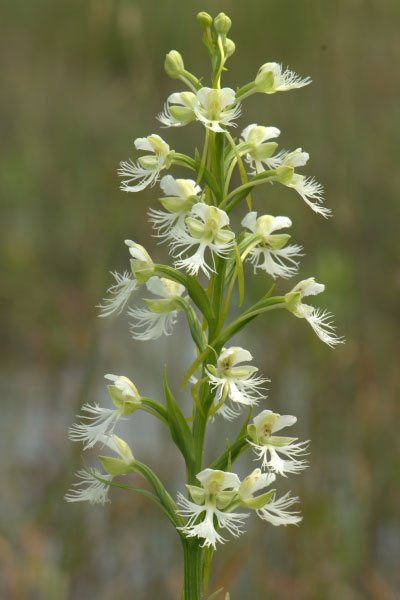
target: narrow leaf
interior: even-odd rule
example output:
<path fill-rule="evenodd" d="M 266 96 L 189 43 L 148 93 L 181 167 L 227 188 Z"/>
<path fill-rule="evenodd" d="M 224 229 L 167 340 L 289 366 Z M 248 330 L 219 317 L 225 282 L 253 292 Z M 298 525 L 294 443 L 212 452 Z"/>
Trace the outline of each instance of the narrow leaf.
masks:
<path fill-rule="evenodd" d="M 190 429 L 184 416 L 169 388 L 166 375 L 166 368 L 164 368 L 163 375 L 164 389 L 168 416 L 168 420 L 172 438 L 177 446 L 181 451 L 187 464 L 193 460 L 193 438 Z"/>
<path fill-rule="evenodd" d="M 239 305 L 241 306 L 243 302 L 244 296 L 244 278 L 243 265 L 237 244 L 235 244 L 234 247 L 235 258 L 239 292 Z"/>

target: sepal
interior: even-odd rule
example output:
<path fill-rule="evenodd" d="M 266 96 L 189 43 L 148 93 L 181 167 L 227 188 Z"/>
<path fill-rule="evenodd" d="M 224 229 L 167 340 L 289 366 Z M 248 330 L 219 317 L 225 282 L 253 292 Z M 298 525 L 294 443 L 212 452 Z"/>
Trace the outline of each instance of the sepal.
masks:
<path fill-rule="evenodd" d="M 123 460 L 116 458 L 105 456 L 100 456 L 98 457 L 107 473 L 114 476 L 123 475 L 127 474 L 132 471 L 132 465 L 128 464 Z"/>
<path fill-rule="evenodd" d="M 257 429 L 255 425 L 254 424 L 250 424 L 247 428 L 247 431 L 250 438 L 253 443 L 257 443 L 258 441 L 257 433 Z"/>
<path fill-rule="evenodd" d="M 217 497 L 216 504 L 218 509 L 220 510 L 224 510 L 228 505 L 232 503 L 233 499 L 237 496 L 237 492 L 233 490 L 231 491 L 224 490 L 219 493 Z"/>
<path fill-rule="evenodd" d="M 273 489 L 268 492 L 255 497 L 250 498 L 246 499 L 240 499 L 239 503 L 242 507 L 251 509 L 256 510 L 263 508 L 270 500 L 276 491 L 277 490 Z"/>
<path fill-rule="evenodd" d="M 204 489 L 197 486 L 192 485 L 188 484 L 184 484 L 190 494 L 193 500 L 196 504 L 201 505 L 205 502 L 206 493 Z"/>
<path fill-rule="evenodd" d="M 136 399 L 132 394 L 132 397 L 126 395 L 117 387 L 112 385 L 108 385 L 107 387 L 109 391 L 111 399 L 113 403 L 124 415 L 128 415 L 141 407 L 141 402 L 140 397 L 138 392 L 135 387 L 137 395 Z"/>
<path fill-rule="evenodd" d="M 284 165 L 279 167 L 276 170 L 276 180 L 284 185 L 287 185 L 292 181 L 294 173 L 294 169 L 293 167 L 285 166 Z"/>
<path fill-rule="evenodd" d="M 302 297 L 301 292 L 288 292 L 284 297 L 284 301 L 286 305 L 286 307 L 289 311 L 293 312 L 296 310 L 300 303 Z"/>

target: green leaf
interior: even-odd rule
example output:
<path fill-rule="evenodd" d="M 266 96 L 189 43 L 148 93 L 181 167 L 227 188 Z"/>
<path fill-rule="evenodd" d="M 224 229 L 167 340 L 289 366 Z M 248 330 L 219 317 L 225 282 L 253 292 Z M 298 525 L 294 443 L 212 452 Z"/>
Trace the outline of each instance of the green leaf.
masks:
<path fill-rule="evenodd" d="M 252 412 L 253 408 L 254 407 L 250 406 L 248 414 L 245 420 L 237 437 L 238 440 L 241 437 L 246 435 L 247 430 L 247 426 L 251 417 Z"/>
<path fill-rule="evenodd" d="M 168 421 L 172 437 L 175 443 L 182 453 L 185 459 L 186 464 L 188 464 L 194 460 L 194 455 L 193 438 L 190 429 L 184 416 L 169 388 L 166 373 L 166 369 L 164 366 L 163 376 L 164 388 L 168 417 Z"/>
<path fill-rule="evenodd" d="M 223 591 L 223 587 L 221 587 L 208 597 L 207 600 L 213 600 Z"/>
<path fill-rule="evenodd" d="M 239 455 L 249 448 L 246 436 L 242 436 L 244 437 L 239 438 L 216 460 L 211 464 L 209 468 L 216 470 L 226 470 L 229 463 L 233 463 Z"/>
<path fill-rule="evenodd" d="M 200 352 L 203 352 L 206 346 L 206 342 L 203 330 L 201 324 L 198 319 L 193 309 L 190 305 L 185 299 L 176 296 L 175 300 L 176 304 L 186 313 L 188 323 L 191 335 L 196 345 Z"/>
<path fill-rule="evenodd" d="M 235 244 L 234 247 L 235 258 L 239 292 L 239 305 L 241 306 L 243 302 L 244 296 L 244 280 L 243 265 L 237 244 Z"/>

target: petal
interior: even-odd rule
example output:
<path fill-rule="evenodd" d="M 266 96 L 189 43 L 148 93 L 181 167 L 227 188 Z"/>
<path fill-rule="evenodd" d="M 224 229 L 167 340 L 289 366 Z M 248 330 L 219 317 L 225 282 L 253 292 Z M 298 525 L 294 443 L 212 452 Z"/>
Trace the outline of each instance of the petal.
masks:
<path fill-rule="evenodd" d="M 282 216 L 278 216 L 276 217 L 275 217 L 271 228 L 270 231 L 271 232 L 284 228 L 287 228 L 292 226 L 292 222 L 289 217 Z"/>
<path fill-rule="evenodd" d="M 262 422 L 268 415 L 272 414 L 274 413 L 270 410 L 266 409 L 259 413 L 253 420 L 253 422 L 257 429 Z"/>
<path fill-rule="evenodd" d="M 280 415 L 278 419 L 273 425 L 271 430 L 273 434 L 274 433 L 284 428 L 285 427 L 290 426 L 296 423 L 298 419 L 294 416 L 290 415 Z"/>
<path fill-rule="evenodd" d="M 251 211 L 242 219 L 241 224 L 244 227 L 248 228 L 250 231 L 255 232 L 257 216 L 257 212 L 253 211 Z"/>
<path fill-rule="evenodd" d="M 142 137 L 144 138 L 137 138 L 134 142 L 135 148 L 138 150 L 142 150 L 152 152 L 154 152 L 154 149 L 147 137 Z"/>
<path fill-rule="evenodd" d="M 155 295 L 159 296 L 163 298 L 169 298 L 169 296 L 163 284 L 162 279 L 156 276 L 152 276 L 146 283 L 146 286 L 149 291 Z"/>
<path fill-rule="evenodd" d="M 228 106 L 235 104 L 237 104 L 237 101 L 235 97 L 235 92 L 233 89 L 229 88 L 224 88 L 220 90 L 221 102 L 221 109 L 223 109 Z"/>
<path fill-rule="evenodd" d="M 176 180 L 175 179 L 172 175 L 165 175 L 160 181 L 160 186 L 166 196 L 180 196 L 180 190 Z"/>

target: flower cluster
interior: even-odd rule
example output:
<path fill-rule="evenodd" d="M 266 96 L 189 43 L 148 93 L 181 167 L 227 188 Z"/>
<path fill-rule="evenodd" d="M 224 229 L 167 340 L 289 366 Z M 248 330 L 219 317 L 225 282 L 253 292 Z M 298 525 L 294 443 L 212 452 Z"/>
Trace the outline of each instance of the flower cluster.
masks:
<path fill-rule="evenodd" d="M 225 63 L 235 52 L 235 45 L 227 36 L 232 22 L 222 12 L 214 20 L 204 12 L 197 16 L 203 30 L 203 41 L 211 57 L 212 69 L 211 87 L 202 86 L 202 80 L 187 70 L 180 54 L 174 50 L 166 55 L 165 72 L 189 88 L 169 95 L 158 118 L 162 127 L 198 126 L 204 133 L 204 152 L 191 157 L 175 151 L 157 133 L 134 140 L 135 149 L 147 153 L 134 161 L 121 162 L 122 190 L 136 193 L 159 182 L 161 190 L 158 207 L 147 210 L 158 241 L 168 246 L 172 265 L 156 264 L 143 246 L 128 239 L 129 269 L 112 273 L 114 280 L 99 308 L 101 318 L 125 311 L 131 320 L 130 331 L 134 340 L 148 341 L 172 334 L 178 317 L 185 319 L 196 348 L 196 358 L 184 377 L 182 387 L 191 382 L 189 402 L 179 405 L 163 374 L 165 403 L 141 396 L 131 380 L 121 375 L 105 375 L 113 383 L 108 386 L 113 408 L 103 408 L 96 404 L 84 404 L 79 422 L 70 427 L 69 437 L 89 449 L 98 444 L 113 451 L 116 456 L 99 456 L 104 471 L 95 468 L 78 471 L 79 480 L 65 497 L 69 502 L 84 501 L 105 504 L 114 477 L 132 473 L 146 479 L 152 491 L 117 484 L 145 495 L 161 506 L 186 545 L 188 538 L 197 538 L 198 549 L 224 542 L 225 531 L 236 537 L 242 533 L 250 509 L 271 525 L 297 525 L 302 517 L 293 507 L 299 501 L 288 492 L 278 496 L 274 486 L 278 478 L 304 471 L 309 442 L 276 434 L 298 422 L 295 416 L 282 414 L 265 407 L 267 378 L 260 376 L 249 351 L 229 341 L 251 321 L 269 311 L 282 310 L 308 322 L 319 339 L 332 348 L 344 340 L 336 334 L 331 313 L 302 302 L 306 296 L 322 293 L 325 287 L 312 277 L 300 281 L 284 294 L 272 296 L 272 289 L 248 309 L 233 308 L 232 293 L 237 283 L 240 307 L 244 298 L 248 262 L 262 279 L 285 280 L 297 274 L 304 247 L 289 242 L 292 220 L 287 216 L 269 214 L 268 209 L 253 210 L 248 194 L 265 183 L 293 188 L 313 211 L 327 218 L 331 211 L 323 205 L 323 187 L 313 178 L 296 171 L 307 164 L 310 155 L 299 148 L 293 151 L 278 149 L 279 128 L 253 123 L 244 127 L 235 141 L 229 132 L 241 115 L 244 101 L 254 93 L 270 94 L 300 88 L 312 82 L 275 62 L 262 64 L 254 80 L 237 89 L 220 87 Z M 136 410 L 144 410 L 170 429 L 171 438 L 183 455 L 188 475 L 186 496 L 179 492 L 176 504 L 152 469 L 135 459 L 128 444 L 113 433 L 119 421 L 129 419 Z M 203 468 L 205 431 L 208 425 L 217 430 L 218 416 L 232 422 L 247 411 L 247 418 L 236 440 L 207 468 Z M 237 456 L 250 449 L 259 465 L 243 478 L 231 470 Z M 178 178 L 164 172 L 176 165 L 189 171 L 190 178 Z M 246 198 L 248 210 L 237 219 L 230 219 L 233 210 Z M 129 306 L 133 293 L 150 293 L 141 306 Z M 242 184 L 232 190 L 231 179 L 237 167 Z M 248 425 L 255 407 L 260 411 Z"/>

